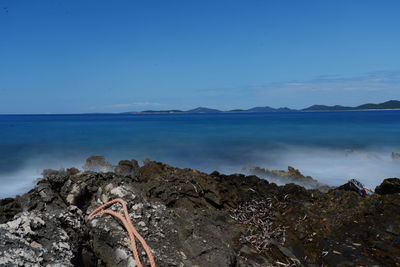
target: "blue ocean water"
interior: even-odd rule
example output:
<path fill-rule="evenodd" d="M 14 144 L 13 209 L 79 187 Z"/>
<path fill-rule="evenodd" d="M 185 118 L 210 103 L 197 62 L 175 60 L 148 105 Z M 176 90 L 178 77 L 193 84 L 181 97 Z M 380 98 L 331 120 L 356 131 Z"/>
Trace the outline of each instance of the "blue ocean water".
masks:
<path fill-rule="evenodd" d="M 273 169 L 286 169 L 289 164 L 300 169 L 304 174 L 312 176 L 322 182 L 334 185 L 342 184 L 349 178 L 357 178 L 370 186 L 380 183 L 383 178 L 400 176 L 400 162 L 391 159 L 390 152 L 400 152 L 400 111 L 353 111 L 349 112 L 301 112 L 279 113 L 232 113 L 210 114 L 150 114 L 42 115 L 0 115 L 0 197 L 11 196 L 22 193 L 33 186 L 33 182 L 44 168 L 54 168 L 81 167 L 88 156 L 95 155 L 104 155 L 109 161 L 116 163 L 121 159 L 138 159 L 149 158 L 176 166 L 194 168 L 209 172 L 216 170 L 226 173 L 240 172 L 245 165 L 256 165 Z"/>

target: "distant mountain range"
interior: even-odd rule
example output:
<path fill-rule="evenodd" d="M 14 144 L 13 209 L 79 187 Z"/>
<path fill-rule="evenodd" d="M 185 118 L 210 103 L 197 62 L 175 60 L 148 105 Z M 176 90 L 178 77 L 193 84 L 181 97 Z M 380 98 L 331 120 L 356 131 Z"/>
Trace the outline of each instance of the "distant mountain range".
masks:
<path fill-rule="evenodd" d="M 217 113 L 224 112 L 216 109 L 212 109 L 204 107 L 200 107 L 190 110 L 186 111 L 186 113 Z"/>
<path fill-rule="evenodd" d="M 248 109 L 235 109 L 227 111 L 223 111 L 204 107 L 200 107 L 193 109 L 185 111 L 179 110 L 147 110 L 139 112 L 126 112 L 123 114 L 149 114 L 184 113 L 217 113 L 228 112 L 232 113 L 239 112 L 252 112 L 256 113 L 269 112 L 282 112 L 315 111 L 339 111 L 362 110 L 375 110 L 400 109 L 400 101 L 395 100 L 391 100 L 386 102 L 378 104 L 374 104 L 370 103 L 354 107 L 350 107 L 338 105 L 333 106 L 319 105 L 313 105 L 307 108 L 302 109 L 298 110 L 285 107 L 279 108 L 273 108 L 268 106 L 262 107 L 256 107 Z"/>
<path fill-rule="evenodd" d="M 256 107 L 246 110 L 248 112 L 292 112 L 297 110 L 286 108 L 288 107 L 279 108 L 275 109 L 268 106 L 264 107 Z"/>
<path fill-rule="evenodd" d="M 354 110 L 375 110 L 396 109 L 400 109 L 400 101 L 392 100 L 386 102 L 378 104 L 374 104 L 370 103 L 369 104 L 365 104 L 355 107 L 349 107 L 337 105 L 333 106 L 318 105 L 314 105 L 310 107 L 303 109 L 303 111 L 333 111 Z"/>

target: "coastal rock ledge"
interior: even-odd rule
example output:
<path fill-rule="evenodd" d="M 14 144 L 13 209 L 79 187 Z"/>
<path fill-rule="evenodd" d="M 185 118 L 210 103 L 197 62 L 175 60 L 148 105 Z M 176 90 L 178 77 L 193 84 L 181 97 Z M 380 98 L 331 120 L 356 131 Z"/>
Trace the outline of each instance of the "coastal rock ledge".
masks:
<path fill-rule="evenodd" d="M 116 198 L 123 198 L 128 204 L 129 213 L 135 226 L 151 248 L 158 266 L 400 266 L 400 208 L 399 179 L 391 178 L 379 187 L 376 194 L 362 197 L 356 192 L 332 188 L 327 193 L 316 189 L 309 190 L 294 184 L 278 186 L 256 176 L 246 176 L 241 174 L 225 175 L 215 172 L 208 174 L 190 169 L 181 169 L 148 160 L 140 167 L 136 161 L 122 161 L 117 167 L 107 164 L 101 157 L 96 160 L 107 165 L 103 169 L 94 158 L 85 165 L 85 172 L 74 168 L 63 170 L 46 170 L 34 189 L 21 196 L 0 200 L 0 266 L 136 266 L 129 245 L 129 239 L 122 225 L 111 216 L 103 215 L 88 221 L 88 214 L 103 203 Z M 143 262 L 148 265 L 141 247 L 139 247 Z"/>

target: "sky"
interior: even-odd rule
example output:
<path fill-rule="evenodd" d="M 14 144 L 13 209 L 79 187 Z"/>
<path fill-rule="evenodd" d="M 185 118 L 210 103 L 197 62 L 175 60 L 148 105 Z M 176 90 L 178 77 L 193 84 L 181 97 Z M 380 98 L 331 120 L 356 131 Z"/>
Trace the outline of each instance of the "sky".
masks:
<path fill-rule="evenodd" d="M 242 0 L 186 0 L 150 1 L 54 0 L 48 1 L 0 0 L 0 114 L 35 114 L 113 112 L 176 109 L 185 110 L 201 106 L 226 110 L 259 106 L 302 108 L 315 104 L 357 105 L 370 102 L 377 103 L 400 98 L 400 1 L 370 0 L 348 1 Z"/>

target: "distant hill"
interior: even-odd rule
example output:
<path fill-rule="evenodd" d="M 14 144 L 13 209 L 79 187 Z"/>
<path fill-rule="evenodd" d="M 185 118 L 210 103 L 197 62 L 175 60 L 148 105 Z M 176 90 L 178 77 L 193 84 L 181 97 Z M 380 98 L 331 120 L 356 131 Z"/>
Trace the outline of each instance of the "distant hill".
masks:
<path fill-rule="evenodd" d="M 337 105 L 332 106 L 322 105 L 313 105 L 309 107 L 300 110 L 292 109 L 286 107 L 278 108 L 273 108 L 268 106 L 260 107 L 255 107 L 248 109 L 235 109 L 227 111 L 221 111 L 221 110 L 204 107 L 200 107 L 193 109 L 185 111 L 179 110 L 147 110 L 139 112 L 126 112 L 122 114 L 159 114 L 182 113 L 209 113 L 234 112 L 250 112 L 254 113 L 271 112 L 285 112 L 308 111 L 340 111 L 363 110 L 373 110 L 396 109 L 400 109 L 400 101 L 395 100 L 391 100 L 386 102 L 378 104 L 369 103 L 354 107 L 345 106 Z"/>
<path fill-rule="evenodd" d="M 303 111 L 337 111 L 344 110 L 342 111 L 349 110 L 373 110 L 394 109 L 400 109 L 400 101 L 395 100 L 391 100 L 386 102 L 378 104 L 365 104 L 355 107 L 349 107 L 337 105 L 333 106 L 318 105 L 314 105 L 307 108 L 303 109 Z"/>
<path fill-rule="evenodd" d="M 163 113 L 161 114 L 168 113 L 183 113 L 183 111 L 179 110 L 144 110 L 146 111 L 136 112 L 126 112 L 123 114 L 136 114 L 140 113 L 153 114 L 158 114 Z"/>
<path fill-rule="evenodd" d="M 199 107 L 191 110 L 189 110 L 184 113 L 218 113 L 222 112 L 222 111 L 215 109 L 208 108 L 204 107 Z"/>
<path fill-rule="evenodd" d="M 228 112 L 249 112 L 247 110 L 239 109 L 232 109 L 234 110 L 225 111 Z"/>
<path fill-rule="evenodd" d="M 257 107 L 251 108 L 246 111 L 250 112 L 275 112 L 275 109 L 268 106 L 264 106 L 266 107 Z"/>
<path fill-rule="evenodd" d="M 249 112 L 290 112 L 295 111 L 297 110 L 290 109 L 286 107 L 282 108 L 274 108 L 267 106 L 263 107 L 256 107 L 246 110 Z"/>
<path fill-rule="evenodd" d="M 400 109 L 400 101 L 392 100 L 379 104 L 366 104 L 358 106 L 356 109 Z"/>
<path fill-rule="evenodd" d="M 328 111 L 345 110 L 352 110 L 355 108 L 343 106 L 337 105 L 333 106 L 319 105 L 314 105 L 309 107 L 301 110 L 306 111 Z"/>

